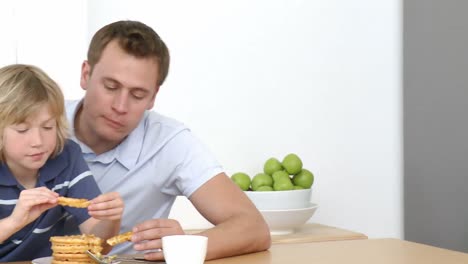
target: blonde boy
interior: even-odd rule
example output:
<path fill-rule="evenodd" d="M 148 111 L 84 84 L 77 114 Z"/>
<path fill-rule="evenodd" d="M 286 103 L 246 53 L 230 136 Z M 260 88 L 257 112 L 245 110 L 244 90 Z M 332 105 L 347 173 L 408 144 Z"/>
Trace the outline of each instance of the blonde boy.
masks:
<path fill-rule="evenodd" d="M 82 233 L 91 233 L 106 239 L 118 233 L 124 205 L 120 195 L 114 191 L 102 195 L 82 156 L 79 146 L 67 139 L 67 123 L 65 115 L 63 94 L 57 84 L 40 69 L 33 66 L 16 64 L 0 68 L 0 244 L 0 262 L 29 260 L 51 255 L 49 239 L 51 236 L 64 235 L 64 222 L 72 216 L 78 224 Z M 91 203 L 86 209 L 58 206 L 58 196 L 90 199 Z M 110 251 L 107 247 L 104 252 Z"/>

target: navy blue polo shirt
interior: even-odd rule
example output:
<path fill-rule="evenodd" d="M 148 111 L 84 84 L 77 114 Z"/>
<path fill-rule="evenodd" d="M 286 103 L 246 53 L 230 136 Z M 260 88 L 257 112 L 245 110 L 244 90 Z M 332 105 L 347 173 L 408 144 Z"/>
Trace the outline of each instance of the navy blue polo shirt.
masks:
<path fill-rule="evenodd" d="M 78 208 L 64 207 L 59 205 L 46 211 L 38 218 L 10 237 L 0 244 L 0 262 L 32 260 L 41 257 L 50 256 L 52 252 L 49 240 L 51 236 L 65 235 L 64 226 L 66 220 L 73 217 L 76 223 L 80 224 L 90 218 L 86 208 Z M 40 187 L 44 186 L 56 192 L 61 196 L 79 198 L 93 199 L 101 193 L 94 178 L 82 156 L 80 147 L 72 141 L 68 140 L 65 145 L 64 150 L 54 158 L 48 160 L 45 164 L 39 171 L 39 177 L 35 187 Z M 16 179 L 4 163 L 0 163 L 0 220 L 11 215 L 20 193 L 24 188 Z"/>

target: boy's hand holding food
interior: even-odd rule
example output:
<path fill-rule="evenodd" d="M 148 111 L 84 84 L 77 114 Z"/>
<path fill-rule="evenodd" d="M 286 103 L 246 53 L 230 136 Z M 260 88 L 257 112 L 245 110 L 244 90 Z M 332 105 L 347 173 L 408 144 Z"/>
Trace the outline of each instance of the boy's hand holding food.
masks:
<path fill-rule="evenodd" d="M 124 203 L 119 193 L 117 192 L 111 192 L 109 193 L 102 194 L 93 199 L 88 207 L 88 211 L 91 216 L 97 219 L 104 220 L 121 220 L 124 209 Z"/>
<path fill-rule="evenodd" d="M 12 213 L 9 217 L 11 218 L 12 222 L 19 226 L 20 229 L 36 219 L 45 211 L 57 205 L 57 199 L 59 195 L 45 187 L 37 187 L 39 188 L 28 189 L 21 191 L 16 205 Z"/>

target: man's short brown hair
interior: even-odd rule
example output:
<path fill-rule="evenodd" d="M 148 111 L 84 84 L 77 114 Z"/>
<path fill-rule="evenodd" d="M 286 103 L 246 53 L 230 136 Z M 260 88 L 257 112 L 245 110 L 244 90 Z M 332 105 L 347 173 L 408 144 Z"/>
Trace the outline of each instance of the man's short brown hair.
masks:
<path fill-rule="evenodd" d="M 166 45 L 156 32 L 150 27 L 143 23 L 137 21 L 123 20 L 106 25 L 96 32 L 92 39 L 88 50 L 87 59 L 92 73 L 94 67 L 99 61 L 103 51 L 109 42 L 116 40 L 119 45 L 125 52 L 138 58 L 154 58 L 158 65 L 158 78 L 157 85 L 159 86 L 163 84 L 168 74 L 170 58 L 168 49 Z"/>

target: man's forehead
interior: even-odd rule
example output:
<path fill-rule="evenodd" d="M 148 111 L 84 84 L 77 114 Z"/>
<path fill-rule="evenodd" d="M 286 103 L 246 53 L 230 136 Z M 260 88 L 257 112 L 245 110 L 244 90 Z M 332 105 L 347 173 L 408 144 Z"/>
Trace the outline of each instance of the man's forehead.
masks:
<path fill-rule="evenodd" d="M 97 74 L 102 81 L 113 82 L 129 88 L 140 88 L 151 91 L 156 89 L 159 72 L 158 67 L 158 63 L 156 58 L 139 58 L 127 53 L 115 43 L 110 42 L 104 50 L 100 59 L 94 66 L 94 68 L 90 74 L 92 75 Z"/>

